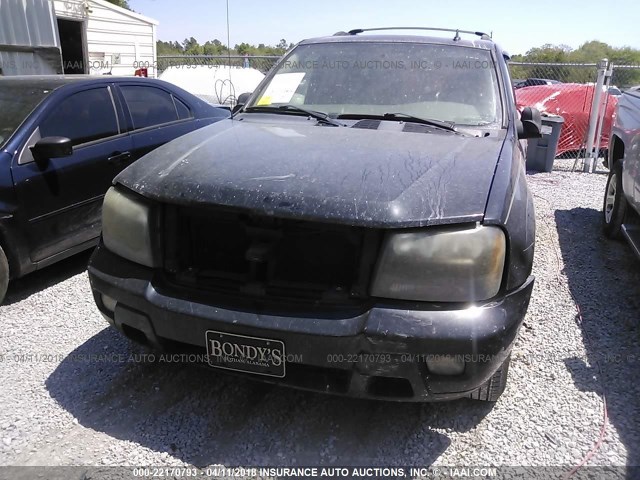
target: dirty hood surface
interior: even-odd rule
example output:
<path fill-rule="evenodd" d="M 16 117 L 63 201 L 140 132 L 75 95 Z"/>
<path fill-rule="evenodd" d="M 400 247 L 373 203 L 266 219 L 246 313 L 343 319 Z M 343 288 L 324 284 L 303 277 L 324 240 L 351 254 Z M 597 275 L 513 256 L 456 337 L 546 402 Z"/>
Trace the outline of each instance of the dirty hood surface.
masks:
<path fill-rule="evenodd" d="M 181 137 L 148 154 L 121 173 L 115 181 L 153 200 L 182 205 L 222 205 L 241 208 L 267 215 L 377 227 L 408 227 L 482 220 L 494 172 L 504 139 L 503 132 L 482 138 L 437 131 L 419 133 L 324 126 L 318 126 L 315 121 L 297 117 L 280 121 L 224 120 Z"/>

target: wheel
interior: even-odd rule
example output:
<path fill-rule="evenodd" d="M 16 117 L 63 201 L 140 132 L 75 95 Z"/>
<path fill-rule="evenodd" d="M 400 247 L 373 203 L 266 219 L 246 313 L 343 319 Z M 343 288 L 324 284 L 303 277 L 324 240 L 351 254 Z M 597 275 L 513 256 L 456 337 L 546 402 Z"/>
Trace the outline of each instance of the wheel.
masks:
<path fill-rule="evenodd" d="M 504 391 L 505 390 L 510 362 L 510 353 L 503 363 L 489 380 L 477 390 L 470 394 L 468 398 L 481 401 L 496 402 Z"/>
<path fill-rule="evenodd" d="M 624 221 L 627 209 L 627 202 L 622 189 L 622 163 L 619 161 L 615 163 L 610 171 L 605 190 L 605 194 L 603 208 L 603 229 L 606 236 L 610 238 L 620 238 L 621 234 L 621 228 Z"/>
<path fill-rule="evenodd" d="M 9 267 L 8 260 L 1 246 L 0 249 L 0 304 L 2 304 L 8 287 L 9 279 Z"/>

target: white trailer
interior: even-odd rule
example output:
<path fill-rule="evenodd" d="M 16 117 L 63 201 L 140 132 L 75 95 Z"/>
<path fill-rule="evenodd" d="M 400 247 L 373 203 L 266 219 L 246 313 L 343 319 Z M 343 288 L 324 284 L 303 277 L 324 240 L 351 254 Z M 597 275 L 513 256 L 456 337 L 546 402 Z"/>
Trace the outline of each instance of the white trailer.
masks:
<path fill-rule="evenodd" d="M 104 0 L 53 0 L 62 49 L 64 73 L 111 73 L 115 75 L 133 75 L 137 68 L 149 65 L 149 76 L 155 76 L 156 54 L 156 35 L 157 21 L 128 10 L 116 6 Z M 83 49 L 78 49 L 81 44 Z"/>
<path fill-rule="evenodd" d="M 158 21 L 116 6 L 104 0 L 0 0 L 0 58 L 3 75 L 56 73 L 75 74 L 98 74 L 133 75 L 138 68 L 148 66 L 148 76 L 155 76 L 156 54 L 156 35 Z M 57 49 L 59 67 L 50 55 Z M 49 56 L 43 61 L 41 52 L 47 50 Z M 9 58 L 14 59 L 9 65 Z"/>

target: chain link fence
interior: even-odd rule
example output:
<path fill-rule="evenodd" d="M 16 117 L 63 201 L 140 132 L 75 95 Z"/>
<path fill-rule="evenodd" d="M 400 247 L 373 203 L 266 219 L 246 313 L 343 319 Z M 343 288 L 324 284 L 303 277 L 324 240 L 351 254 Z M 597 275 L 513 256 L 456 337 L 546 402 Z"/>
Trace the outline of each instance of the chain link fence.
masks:
<path fill-rule="evenodd" d="M 510 71 L 515 90 L 516 100 L 519 108 L 526 106 L 534 106 L 544 114 L 562 116 L 564 120 L 557 149 L 557 158 L 584 158 L 590 119 L 592 112 L 598 69 L 597 63 L 542 63 L 510 62 Z M 601 111 L 603 112 L 597 153 L 599 157 L 605 156 L 618 97 L 623 89 L 640 84 L 640 65 L 613 65 L 611 82 L 603 88 Z"/>
<path fill-rule="evenodd" d="M 157 70 L 159 74 L 171 67 L 186 69 L 207 66 L 212 68 L 216 66 L 226 66 L 246 68 L 253 68 L 265 74 L 274 66 L 281 57 L 279 56 L 241 56 L 237 55 L 229 56 L 193 55 L 182 55 L 166 56 L 160 55 L 157 59 Z"/>
<path fill-rule="evenodd" d="M 634 87 L 640 86 L 640 64 L 617 64 L 613 61 L 613 72 L 611 84 L 617 86 L 619 89 L 624 90 Z"/>
<path fill-rule="evenodd" d="M 518 108 L 529 106 L 535 107 L 544 115 L 558 115 L 564 118 L 557 149 L 557 158 L 576 158 L 584 154 L 598 70 L 595 63 L 574 64 L 566 63 L 539 63 L 511 62 L 509 66 Z M 609 134 L 601 142 L 606 145 Z M 609 131 L 604 127 L 603 136 Z M 609 110 L 614 105 L 608 106 Z"/>
<path fill-rule="evenodd" d="M 597 73 L 597 63 L 541 63 L 519 62 L 510 62 L 509 65 L 511 77 L 515 87 L 536 86 L 541 84 L 540 80 L 562 83 L 587 83 L 596 81 Z"/>

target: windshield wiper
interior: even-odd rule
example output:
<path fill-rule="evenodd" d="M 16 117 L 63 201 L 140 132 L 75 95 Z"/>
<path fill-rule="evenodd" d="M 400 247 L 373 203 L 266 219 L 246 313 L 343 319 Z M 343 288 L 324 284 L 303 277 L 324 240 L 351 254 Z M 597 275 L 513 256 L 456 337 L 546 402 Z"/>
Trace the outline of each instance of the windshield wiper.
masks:
<path fill-rule="evenodd" d="M 387 119 L 397 120 L 402 119 L 407 119 L 414 122 L 432 126 L 455 132 L 455 123 L 446 121 L 434 119 L 423 118 L 404 113 L 386 113 L 382 116 Z"/>
<path fill-rule="evenodd" d="M 286 104 L 287 105 L 273 106 L 257 106 L 247 107 L 243 110 L 246 112 L 262 111 L 274 113 L 287 112 L 298 112 L 303 113 L 323 123 L 334 126 L 346 126 L 346 125 L 331 118 L 326 113 L 310 110 L 308 110 L 298 106 Z"/>
<path fill-rule="evenodd" d="M 455 123 L 446 121 L 419 117 L 404 113 L 385 113 L 381 115 L 377 114 L 357 114 L 343 114 L 338 116 L 338 118 L 345 119 L 360 119 L 365 118 L 400 121 L 409 121 L 431 126 L 456 133 Z"/>

